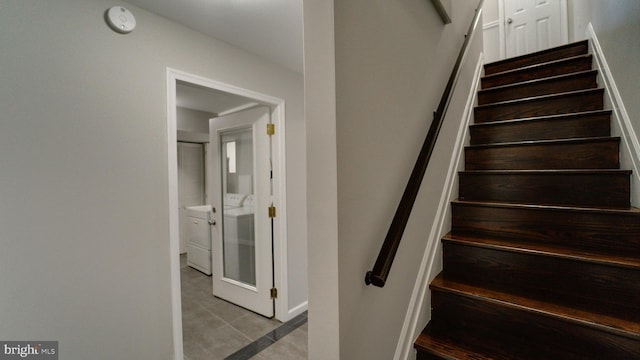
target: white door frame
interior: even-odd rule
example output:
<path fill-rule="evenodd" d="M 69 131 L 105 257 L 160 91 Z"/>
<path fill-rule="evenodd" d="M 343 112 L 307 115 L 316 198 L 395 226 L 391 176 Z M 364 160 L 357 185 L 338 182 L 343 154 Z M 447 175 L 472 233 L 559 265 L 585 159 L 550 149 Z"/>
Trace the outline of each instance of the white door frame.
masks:
<path fill-rule="evenodd" d="M 181 81 L 253 99 L 258 103 L 272 107 L 272 121 L 275 126 L 276 131 L 272 138 L 273 159 L 277 159 L 273 165 L 274 178 L 273 185 L 273 197 L 278 216 L 273 220 L 274 243 L 273 247 L 274 283 L 278 291 L 278 296 L 275 300 L 275 318 L 282 321 L 288 321 L 287 251 L 286 192 L 285 131 L 285 100 L 210 79 L 167 67 L 167 135 L 169 195 L 169 234 L 172 314 L 174 353 L 175 359 L 183 359 L 182 320 L 180 268 L 178 221 L 177 147 L 176 82 Z"/>

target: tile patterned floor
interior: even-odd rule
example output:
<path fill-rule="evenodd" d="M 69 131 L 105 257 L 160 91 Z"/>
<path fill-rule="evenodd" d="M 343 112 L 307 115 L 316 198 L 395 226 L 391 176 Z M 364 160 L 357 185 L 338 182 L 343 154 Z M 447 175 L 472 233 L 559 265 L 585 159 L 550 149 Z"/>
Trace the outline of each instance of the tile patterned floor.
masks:
<path fill-rule="evenodd" d="M 281 338 L 273 338 L 282 323 L 268 319 L 230 303 L 212 296 L 211 278 L 187 266 L 185 255 L 181 255 L 181 274 L 184 360 L 209 360 L 224 359 L 230 355 L 234 354 L 234 359 L 248 358 L 260 360 L 272 359 L 293 360 L 307 359 L 307 327 L 306 322 Z M 270 345 L 257 354 L 249 348 L 265 341 Z M 238 351 L 251 344 L 245 351 Z"/>

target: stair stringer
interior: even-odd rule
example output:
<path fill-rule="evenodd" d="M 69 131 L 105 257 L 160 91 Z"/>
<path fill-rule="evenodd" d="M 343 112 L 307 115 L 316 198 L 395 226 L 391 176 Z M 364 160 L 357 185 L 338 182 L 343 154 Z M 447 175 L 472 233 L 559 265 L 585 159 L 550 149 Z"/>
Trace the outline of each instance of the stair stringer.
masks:
<path fill-rule="evenodd" d="M 594 66 L 599 72 L 599 81 L 605 90 L 605 109 L 612 109 L 612 119 L 611 126 L 612 136 L 620 136 L 621 140 L 620 147 L 620 168 L 632 169 L 631 196 L 631 205 L 634 207 L 640 207 L 640 161 L 640 142 L 636 133 L 633 128 L 630 117 L 626 110 L 621 96 L 617 87 L 601 46 L 598 40 L 597 35 L 591 23 L 588 23 L 586 35 L 590 43 L 589 49 L 593 52 Z"/>
<path fill-rule="evenodd" d="M 457 197 L 458 181 L 458 172 L 464 169 L 464 147 L 469 144 L 470 133 L 469 126 L 473 117 L 477 91 L 480 87 L 480 80 L 482 76 L 484 62 L 483 53 L 481 52 L 476 64 L 470 89 L 467 95 L 463 113 L 457 133 L 454 146 L 451 155 L 443 189 L 438 205 L 435 217 L 428 235 L 425 248 L 407 309 L 401 332 L 393 359 L 398 360 L 414 359 L 416 353 L 413 346 L 415 340 L 422 330 L 422 325 L 430 320 L 431 315 L 430 302 L 429 284 L 442 269 L 442 247 L 441 238 L 451 229 L 451 201 Z"/>

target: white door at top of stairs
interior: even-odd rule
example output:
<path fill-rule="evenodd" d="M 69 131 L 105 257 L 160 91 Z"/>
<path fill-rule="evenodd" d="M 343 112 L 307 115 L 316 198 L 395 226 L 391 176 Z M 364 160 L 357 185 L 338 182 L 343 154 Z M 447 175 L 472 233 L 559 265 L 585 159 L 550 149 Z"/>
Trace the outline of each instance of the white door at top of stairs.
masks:
<path fill-rule="evenodd" d="M 565 44 L 568 42 L 567 16 L 567 7 L 566 0 L 504 0 L 505 33 L 506 53 L 507 58 L 534 52 Z"/>

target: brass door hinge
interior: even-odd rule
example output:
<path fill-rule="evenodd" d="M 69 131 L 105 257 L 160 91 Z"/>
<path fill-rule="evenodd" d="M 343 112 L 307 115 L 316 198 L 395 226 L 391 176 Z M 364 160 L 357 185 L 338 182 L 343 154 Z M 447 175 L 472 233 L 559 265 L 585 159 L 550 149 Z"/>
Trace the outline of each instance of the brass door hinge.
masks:
<path fill-rule="evenodd" d="M 271 288 L 270 291 L 270 295 L 271 299 L 276 299 L 277 297 L 277 288 Z"/>
<path fill-rule="evenodd" d="M 268 209 L 268 217 L 271 218 L 275 218 L 276 216 L 276 207 L 272 205 Z"/>
<path fill-rule="evenodd" d="M 274 135 L 275 133 L 275 125 L 273 123 L 269 123 L 268 125 L 267 123 L 267 135 Z"/>

